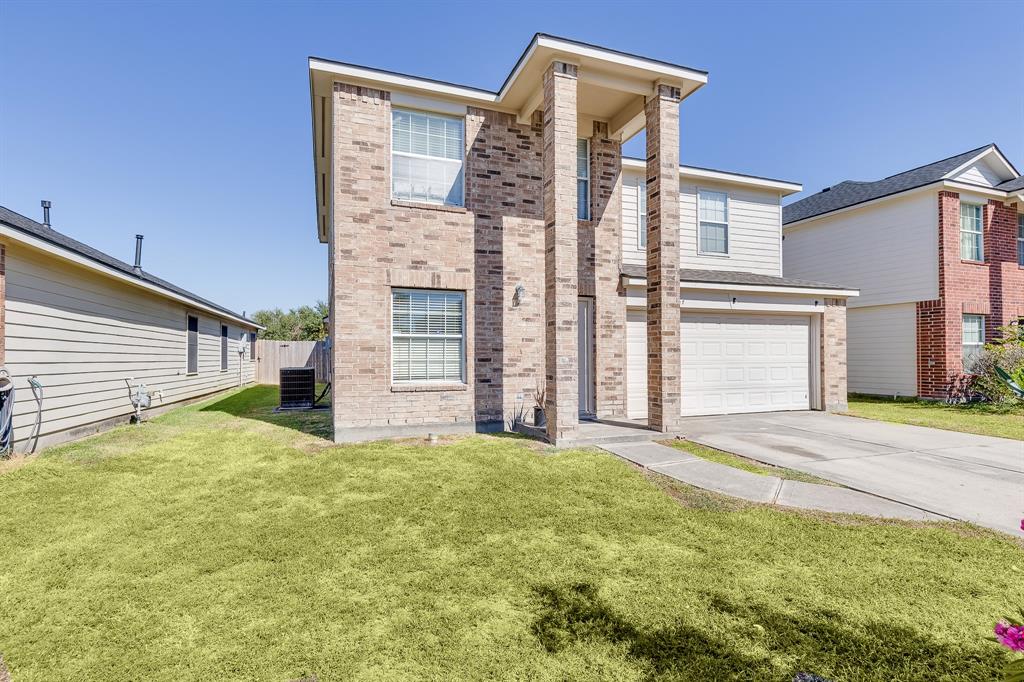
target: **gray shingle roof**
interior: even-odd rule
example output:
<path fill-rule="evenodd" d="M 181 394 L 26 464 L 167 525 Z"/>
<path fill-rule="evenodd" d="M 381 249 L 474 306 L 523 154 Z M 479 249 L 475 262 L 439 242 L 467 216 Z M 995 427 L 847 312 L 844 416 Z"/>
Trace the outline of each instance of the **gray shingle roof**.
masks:
<path fill-rule="evenodd" d="M 783 207 L 783 223 L 787 224 L 930 184 L 941 179 L 947 174 L 987 149 L 995 147 L 993 143 L 967 152 L 875 181 L 864 182 L 852 181 L 845 181 L 820 192 Z"/>
<path fill-rule="evenodd" d="M 255 327 L 259 325 L 226 308 L 201 297 L 144 271 L 140 274 L 136 274 L 132 266 L 44 225 L 6 208 L 0 205 L 0 222 L 29 235 L 65 249 L 74 253 L 175 294 L 184 297 L 228 315 L 251 322 Z"/>
<path fill-rule="evenodd" d="M 796 288 L 812 288 L 842 290 L 849 290 L 853 288 L 835 284 L 818 282 L 799 279 L 772 276 L 736 271 L 716 271 L 692 269 L 680 269 L 680 282 L 709 283 L 729 285 L 749 285 L 772 286 Z M 620 267 L 621 275 L 634 278 L 646 278 L 646 267 L 642 265 L 625 264 Z"/>
<path fill-rule="evenodd" d="M 1024 175 L 997 185 L 997 189 L 1003 190 L 1008 192 L 1013 191 L 1024 190 Z"/>

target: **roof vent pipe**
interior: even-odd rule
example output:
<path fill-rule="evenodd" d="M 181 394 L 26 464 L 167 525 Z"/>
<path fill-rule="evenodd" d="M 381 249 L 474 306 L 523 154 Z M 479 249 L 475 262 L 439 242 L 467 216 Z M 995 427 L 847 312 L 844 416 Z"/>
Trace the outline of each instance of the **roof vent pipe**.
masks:
<path fill-rule="evenodd" d="M 142 243 L 144 236 L 140 234 L 136 234 L 135 256 L 133 269 L 136 275 L 141 275 L 142 273 L 141 263 L 142 249 Z"/>
<path fill-rule="evenodd" d="M 47 200 L 42 200 L 41 205 L 43 209 L 43 225 L 48 228 L 51 227 L 50 218 L 50 214 L 51 202 Z"/>

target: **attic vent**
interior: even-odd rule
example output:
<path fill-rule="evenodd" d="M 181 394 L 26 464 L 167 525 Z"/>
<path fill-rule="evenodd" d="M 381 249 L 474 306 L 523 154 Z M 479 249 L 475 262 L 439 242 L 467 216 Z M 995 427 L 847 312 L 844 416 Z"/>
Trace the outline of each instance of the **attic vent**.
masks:
<path fill-rule="evenodd" d="M 831 190 L 831 186 L 830 186 L 821 190 L 821 192 L 828 192 Z"/>

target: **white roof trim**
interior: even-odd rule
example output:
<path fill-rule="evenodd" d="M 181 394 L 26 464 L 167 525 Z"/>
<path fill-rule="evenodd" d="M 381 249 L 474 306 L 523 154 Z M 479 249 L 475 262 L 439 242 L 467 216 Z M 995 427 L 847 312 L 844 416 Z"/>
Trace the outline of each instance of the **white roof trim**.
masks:
<path fill-rule="evenodd" d="M 320 71 L 337 75 L 419 91 L 424 90 L 483 103 L 495 103 L 499 100 L 496 94 L 465 87 L 371 68 L 328 61 L 312 57 L 309 60 L 309 70 Z"/>
<path fill-rule="evenodd" d="M 631 68 L 643 69 L 666 78 L 682 79 L 704 84 L 708 82 L 708 75 L 704 72 L 641 57 L 537 33 L 499 92 L 495 92 L 367 67 L 313 57 L 309 57 L 309 69 L 370 82 L 417 91 L 427 91 L 461 98 L 480 103 L 500 105 L 538 48 L 550 48 L 566 55 L 598 60 Z"/>
<path fill-rule="evenodd" d="M 162 297 L 184 303 L 190 308 L 202 310 L 221 320 L 231 320 L 248 329 L 263 329 L 265 328 L 238 316 L 229 314 L 191 298 L 170 291 L 150 282 L 136 278 L 65 248 L 27 234 L 0 223 L 0 236 L 50 254 L 117 280 L 134 287 L 143 289 Z"/>
<path fill-rule="evenodd" d="M 680 281 L 680 290 L 708 290 L 746 292 L 762 292 L 801 295 L 816 295 L 826 297 L 854 297 L 859 296 L 859 289 L 829 289 L 813 287 L 801 287 L 774 285 L 735 284 Z M 627 286 L 646 286 L 646 278 L 626 277 L 625 282 Z"/>
<path fill-rule="evenodd" d="M 952 179 L 980 160 L 993 153 L 1002 165 L 1008 176 L 1005 180 L 1009 180 L 1018 177 L 1016 170 L 1004 156 L 999 151 L 996 147 L 992 146 L 987 148 L 971 159 L 943 176 L 943 179 Z"/>
<path fill-rule="evenodd" d="M 786 195 L 802 191 L 803 187 L 801 184 L 763 178 L 759 178 L 746 175 L 715 170 L 684 166 L 680 166 L 680 177 L 697 180 L 714 180 L 736 184 L 777 190 Z M 625 158 L 621 161 L 624 167 L 640 170 L 646 169 L 646 162 L 637 159 Z"/>

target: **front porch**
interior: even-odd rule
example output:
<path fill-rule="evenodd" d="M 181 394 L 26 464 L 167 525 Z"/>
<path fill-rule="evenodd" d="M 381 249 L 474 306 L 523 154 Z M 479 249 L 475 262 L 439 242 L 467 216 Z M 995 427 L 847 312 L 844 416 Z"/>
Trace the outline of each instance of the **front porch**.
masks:
<path fill-rule="evenodd" d="M 597 419 L 580 417 L 576 432 L 576 437 L 570 440 L 560 439 L 552 443 L 545 427 L 538 427 L 531 423 L 518 423 L 515 428 L 516 432 L 550 443 L 560 448 L 594 446 L 608 444 L 669 439 L 682 435 L 677 433 L 668 433 L 650 428 L 646 419 Z"/>

